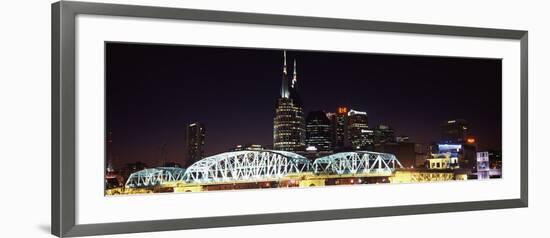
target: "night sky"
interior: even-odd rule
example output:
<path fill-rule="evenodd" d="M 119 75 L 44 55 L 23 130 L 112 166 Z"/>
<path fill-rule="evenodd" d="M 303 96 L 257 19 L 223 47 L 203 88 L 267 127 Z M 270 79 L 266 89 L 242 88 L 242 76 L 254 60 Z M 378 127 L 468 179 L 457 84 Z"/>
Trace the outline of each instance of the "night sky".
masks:
<path fill-rule="evenodd" d="M 252 144 L 272 145 L 273 121 L 276 100 L 279 96 L 282 76 L 283 50 L 257 49 L 106 43 L 107 130 L 112 130 L 113 145 L 112 150 L 115 166 L 122 166 L 127 163 L 141 161 L 153 166 L 160 166 L 161 148 L 165 145 L 167 160 L 182 163 L 186 158 L 185 145 L 186 125 L 195 122 L 202 122 L 206 128 L 206 156 L 226 151 L 238 144 Z M 338 105 L 369 113 L 369 127 L 373 128 L 379 124 L 387 124 L 394 128 L 396 135 L 408 135 L 413 142 L 430 143 L 438 140 L 440 136 L 440 126 L 443 121 L 460 118 L 469 121 L 471 134 L 476 138 L 480 150 L 501 148 L 501 61 L 496 59 L 454 58 L 311 51 L 287 51 L 288 72 L 292 74 L 292 60 L 297 59 L 298 85 L 306 113 L 313 110 L 336 111 Z"/>

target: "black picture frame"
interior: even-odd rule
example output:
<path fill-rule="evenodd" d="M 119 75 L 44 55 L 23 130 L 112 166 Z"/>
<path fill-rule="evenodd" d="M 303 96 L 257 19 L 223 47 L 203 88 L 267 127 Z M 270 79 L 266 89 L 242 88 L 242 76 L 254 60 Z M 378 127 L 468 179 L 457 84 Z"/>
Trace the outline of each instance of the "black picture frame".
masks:
<path fill-rule="evenodd" d="M 388 22 L 263 14 L 186 9 L 159 7 L 62 1 L 53 3 L 51 8 L 52 18 L 52 76 L 52 153 L 51 234 L 62 237 L 157 231 L 282 223 L 389 216 L 496 209 L 528 207 L 528 45 L 528 31 L 512 30 Z M 415 205 L 313 211 L 214 217 L 91 224 L 79 225 L 75 223 L 75 193 L 76 189 L 75 176 L 75 124 L 75 17 L 80 14 L 186 20 L 254 24 L 355 30 L 473 37 L 519 40 L 520 44 L 521 104 L 521 167 L 520 198 L 516 199 Z"/>

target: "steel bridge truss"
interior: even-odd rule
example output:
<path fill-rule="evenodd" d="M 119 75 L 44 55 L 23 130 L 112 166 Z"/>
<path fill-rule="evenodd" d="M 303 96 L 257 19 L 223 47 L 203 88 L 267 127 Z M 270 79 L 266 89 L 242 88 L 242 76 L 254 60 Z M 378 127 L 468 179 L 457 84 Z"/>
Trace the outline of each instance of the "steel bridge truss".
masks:
<path fill-rule="evenodd" d="M 403 167 L 401 164 L 393 154 L 382 153 L 366 151 L 356 151 L 352 152 L 343 152 L 316 159 L 312 165 L 314 173 L 335 174 L 341 175 L 346 174 L 391 174 L 396 168 L 396 166 Z"/>
<path fill-rule="evenodd" d="M 236 151 L 224 153 L 205 158 L 191 165 L 186 171 L 183 180 L 188 183 L 196 182 L 201 183 L 229 182 L 250 181 L 256 181 L 277 180 L 282 178 L 288 174 L 306 172 L 310 170 L 311 166 L 311 162 L 306 158 L 300 155 L 291 152 L 268 150 L 246 150 L 242 151 Z"/>
<path fill-rule="evenodd" d="M 130 174 L 125 186 L 131 188 L 153 187 L 159 185 L 182 182 L 203 184 L 208 183 L 227 183 L 278 180 L 288 175 L 306 172 L 312 172 L 316 174 L 350 175 L 361 174 L 376 176 L 390 176 L 398 166 L 402 168 L 401 164 L 394 155 L 390 154 L 365 151 L 343 152 L 319 158 L 312 163 L 305 157 L 292 152 L 269 150 L 243 150 L 223 153 L 201 159 L 186 169 L 167 167 L 149 168 Z"/>
<path fill-rule="evenodd" d="M 151 187 L 161 185 L 166 182 L 172 182 L 181 180 L 183 177 L 186 170 L 181 168 L 165 167 L 159 167 L 157 168 L 152 168 L 141 170 L 137 172 L 131 174 L 128 178 L 126 182 L 125 187 L 132 188 Z"/>

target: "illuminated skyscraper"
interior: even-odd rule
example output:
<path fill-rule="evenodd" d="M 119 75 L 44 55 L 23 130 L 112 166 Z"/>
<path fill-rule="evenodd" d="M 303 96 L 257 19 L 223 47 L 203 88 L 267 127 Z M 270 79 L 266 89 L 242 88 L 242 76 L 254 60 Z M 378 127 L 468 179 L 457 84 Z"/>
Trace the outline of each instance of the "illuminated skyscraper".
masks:
<path fill-rule="evenodd" d="M 277 150 L 292 151 L 296 152 L 305 150 L 305 141 L 306 135 L 304 115 L 301 100 L 297 92 L 297 73 L 296 62 L 294 59 L 294 71 L 292 79 L 288 77 L 286 61 L 286 51 L 284 51 L 283 73 L 281 91 L 280 97 L 277 101 L 275 113 L 273 135 L 273 148 Z"/>
<path fill-rule="evenodd" d="M 325 112 L 321 111 L 313 111 L 308 114 L 306 121 L 306 145 L 308 149 L 313 149 L 314 147 L 316 151 L 330 151 L 332 147 L 331 122 L 327 117 Z"/>
<path fill-rule="evenodd" d="M 460 146 L 460 149 L 455 153 L 458 153 L 460 167 L 462 168 L 475 170 L 477 165 L 477 154 L 476 156 L 477 147 L 475 138 L 469 136 L 469 127 L 468 122 L 462 119 L 457 119 L 455 120 L 449 120 L 444 122 L 441 126 L 441 140 L 439 146 L 440 151 L 445 147 L 454 145 L 456 146 Z"/>
<path fill-rule="evenodd" d="M 367 113 L 353 110 L 350 110 L 348 113 L 346 123 L 346 141 L 348 146 L 355 150 L 373 150 L 374 138 L 374 131 L 368 128 L 368 120 Z"/>
<path fill-rule="evenodd" d="M 345 146 L 345 140 L 346 120 L 348 111 L 348 107 L 339 107 L 336 112 L 336 113 L 331 114 L 332 131 L 333 149 L 337 151 L 342 150 Z"/>
<path fill-rule="evenodd" d="M 204 157 L 205 132 L 205 128 L 203 124 L 199 123 L 193 123 L 189 125 L 188 124 L 186 137 L 187 141 L 187 157 L 186 166 L 189 166 Z"/>
<path fill-rule="evenodd" d="M 390 126 L 386 125 L 379 125 L 374 128 L 374 142 L 377 144 L 391 143 L 395 142 L 396 138 L 395 139 L 394 131 Z"/>
<path fill-rule="evenodd" d="M 449 120 L 444 122 L 441 127 L 441 138 L 443 143 L 462 143 L 466 142 L 468 135 L 468 125 L 467 121 L 461 119 L 458 119 L 454 120 Z"/>

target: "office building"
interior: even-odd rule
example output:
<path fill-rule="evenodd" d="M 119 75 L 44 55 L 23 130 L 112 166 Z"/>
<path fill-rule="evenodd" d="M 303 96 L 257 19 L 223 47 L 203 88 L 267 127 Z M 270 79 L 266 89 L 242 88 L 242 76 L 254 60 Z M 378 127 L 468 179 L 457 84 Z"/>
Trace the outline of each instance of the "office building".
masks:
<path fill-rule="evenodd" d="M 467 141 L 469 129 L 468 130 L 469 126 L 467 122 L 467 121 L 461 119 L 458 119 L 454 120 L 449 120 L 442 123 L 441 128 L 441 142 L 444 143 L 463 143 Z"/>
<path fill-rule="evenodd" d="M 427 163 L 427 168 L 430 169 L 437 170 L 456 169 L 458 168 L 457 163 L 458 165 L 458 158 L 450 153 L 442 153 L 438 154 L 432 154 Z"/>
<path fill-rule="evenodd" d="M 196 162 L 204 157 L 205 133 L 206 133 L 204 125 L 200 123 L 193 123 L 189 125 L 188 124 L 186 136 L 187 142 L 186 140 L 187 152 L 186 165 L 189 166 Z"/>
<path fill-rule="evenodd" d="M 465 169 L 471 170 L 475 170 L 477 165 L 476 148 L 475 144 L 466 144 L 468 143 L 460 144 L 447 144 L 442 143 L 434 145 L 434 152 L 439 153 L 451 153 L 453 157 L 457 157 L 458 159 L 459 167 Z"/>
<path fill-rule="evenodd" d="M 308 114 L 306 121 L 306 148 L 310 150 L 323 151 L 331 151 L 332 147 L 332 143 L 331 122 L 327 117 L 325 112 L 321 111 L 313 111 Z"/>
<path fill-rule="evenodd" d="M 304 113 L 301 100 L 298 93 L 297 86 L 298 81 L 296 64 L 296 60 L 294 60 L 294 72 L 292 78 L 289 78 L 287 71 L 286 56 L 286 51 L 284 51 L 282 84 L 280 94 L 280 98 L 278 98 L 275 111 L 273 134 L 273 148 L 276 150 L 291 151 L 296 152 L 305 151 L 306 143 L 305 145 L 306 134 Z"/>
<path fill-rule="evenodd" d="M 233 147 L 233 151 L 253 150 L 262 150 L 266 149 L 261 145 L 257 144 L 246 144 L 242 145 L 236 145 L 234 149 Z"/>
<path fill-rule="evenodd" d="M 374 140 L 374 131 L 368 128 L 368 118 L 366 112 L 351 110 L 348 113 L 346 122 L 345 133 L 346 140 L 347 146 L 354 150 L 373 150 Z"/>
<path fill-rule="evenodd" d="M 381 125 L 376 126 L 374 129 L 374 143 L 377 144 L 391 143 L 395 142 L 396 137 L 395 139 L 394 131 L 390 126 L 381 124 Z"/>
<path fill-rule="evenodd" d="M 340 151 L 344 149 L 345 145 L 345 137 L 346 123 L 348 111 L 348 107 L 338 107 L 337 111 L 335 113 L 331 113 L 329 119 L 331 120 L 332 140 L 333 149 L 336 151 Z"/>
<path fill-rule="evenodd" d="M 482 180 L 489 179 L 490 177 L 490 171 L 489 156 L 489 152 L 484 151 L 486 152 L 477 152 L 477 178 L 478 180 Z"/>

